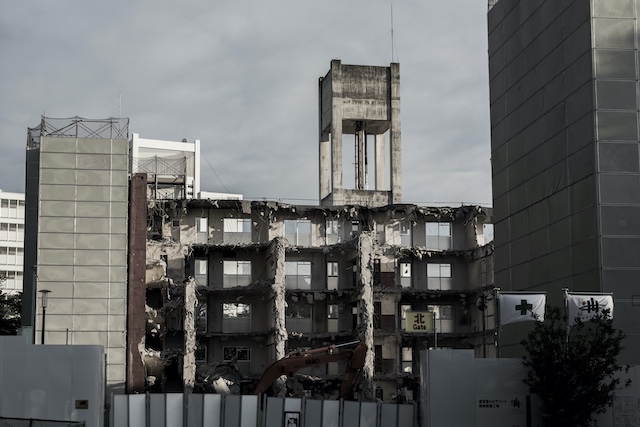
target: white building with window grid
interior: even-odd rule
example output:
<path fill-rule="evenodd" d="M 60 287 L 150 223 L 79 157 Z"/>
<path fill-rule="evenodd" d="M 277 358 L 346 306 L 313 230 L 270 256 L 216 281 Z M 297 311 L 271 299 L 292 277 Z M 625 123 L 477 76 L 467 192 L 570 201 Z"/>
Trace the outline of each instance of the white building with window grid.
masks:
<path fill-rule="evenodd" d="M 22 292 L 23 288 L 24 241 L 25 201 L 25 197 L 24 193 L 5 192 L 0 190 L 0 288 L 3 292 L 10 293 Z"/>

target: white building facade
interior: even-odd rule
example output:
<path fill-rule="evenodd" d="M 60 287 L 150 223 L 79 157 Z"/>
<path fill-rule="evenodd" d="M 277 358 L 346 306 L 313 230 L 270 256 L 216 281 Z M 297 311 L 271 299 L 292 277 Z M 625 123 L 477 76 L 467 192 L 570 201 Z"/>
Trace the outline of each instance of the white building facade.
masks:
<path fill-rule="evenodd" d="M 0 189 L 0 289 L 4 292 L 11 294 L 22 292 L 23 286 L 24 239 L 25 198 L 24 193 L 5 192 Z"/>

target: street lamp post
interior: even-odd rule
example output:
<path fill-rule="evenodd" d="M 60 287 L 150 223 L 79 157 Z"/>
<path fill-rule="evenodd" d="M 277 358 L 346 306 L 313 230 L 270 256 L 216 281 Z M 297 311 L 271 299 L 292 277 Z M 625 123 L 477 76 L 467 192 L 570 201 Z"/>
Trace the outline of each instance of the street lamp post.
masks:
<path fill-rule="evenodd" d="M 41 294 L 42 319 L 41 340 L 41 344 L 45 344 L 45 328 L 46 310 L 48 303 L 48 294 L 51 290 L 43 289 L 39 291 Z"/>

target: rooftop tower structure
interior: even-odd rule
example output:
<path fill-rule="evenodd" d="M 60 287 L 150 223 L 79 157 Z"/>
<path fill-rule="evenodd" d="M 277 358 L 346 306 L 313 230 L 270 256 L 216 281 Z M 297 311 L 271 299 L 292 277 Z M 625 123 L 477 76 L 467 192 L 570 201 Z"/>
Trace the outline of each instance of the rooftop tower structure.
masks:
<path fill-rule="evenodd" d="M 402 195 L 402 175 L 400 117 L 400 80 L 398 63 L 391 63 L 389 67 L 349 65 L 343 65 L 340 60 L 332 60 L 330 71 L 319 80 L 319 196 L 321 205 L 336 206 L 352 204 L 367 206 L 381 206 L 401 203 Z M 354 141 L 355 186 L 351 190 L 343 185 L 343 144 L 345 135 L 354 135 Z M 375 184 L 373 190 L 368 190 L 368 154 L 369 136 L 373 139 Z M 384 170 L 387 166 L 386 151 L 389 151 L 389 171 Z M 389 135 L 389 148 L 386 147 L 385 135 Z M 389 176 L 391 187 L 387 187 L 387 172 Z"/>

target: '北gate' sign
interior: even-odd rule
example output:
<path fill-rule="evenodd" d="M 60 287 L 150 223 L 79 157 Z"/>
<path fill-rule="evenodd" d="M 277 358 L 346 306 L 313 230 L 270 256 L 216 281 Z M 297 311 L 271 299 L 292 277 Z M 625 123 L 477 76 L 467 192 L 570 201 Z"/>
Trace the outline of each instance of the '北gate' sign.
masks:
<path fill-rule="evenodd" d="M 433 312 L 425 311 L 417 312 L 419 311 L 406 311 L 406 317 L 405 332 L 415 332 L 417 333 L 434 332 L 434 316 Z"/>

